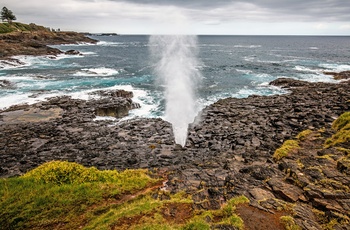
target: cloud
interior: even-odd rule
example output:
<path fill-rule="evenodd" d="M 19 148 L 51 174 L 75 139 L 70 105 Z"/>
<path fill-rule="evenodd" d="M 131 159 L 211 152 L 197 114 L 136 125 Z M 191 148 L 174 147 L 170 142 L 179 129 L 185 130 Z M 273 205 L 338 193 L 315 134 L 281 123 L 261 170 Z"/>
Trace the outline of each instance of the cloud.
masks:
<path fill-rule="evenodd" d="M 322 1 L 316 0 L 250 0 L 243 1 L 243 0 L 238 1 L 234 0 L 190 0 L 192 1 L 184 0 L 123 0 L 126 2 L 147 5 L 159 6 L 170 5 L 185 9 L 194 10 L 204 15 L 209 11 L 220 9 L 220 11 L 224 13 L 223 17 L 228 17 L 232 9 L 239 15 L 244 18 L 247 12 L 250 19 L 257 19 L 262 20 L 261 16 L 263 13 L 265 21 L 271 18 L 289 19 L 293 17 L 297 20 L 305 20 L 310 21 L 315 20 L 326 19 L 332 21 L 350 21 L 350 1 L 338 0 L 326 0 Z M 250 11 L 253 7 L 256 11 Z M 118 2 L 119 0 L 109 0 Z"/>
<path fill-rule="evenodd" d="M 340 29 L 343 30 L 349 30 L 350 32 L 350 24 L 344 24 L 340 26 Z"/>
<path fill-rule="evenodd" d="M 350 20 L 350 1 L 338 0 L 255 0 L 190 0 L 75 0 L 33 0 L 3 0 L 3 4 L 13 11 L 19 20 L 26 22 L 32 22 L 54 27 L 63 27 L 68 29 L 88 31 L 107 30 L 111 31 L 116 28 L 123 33 L 150 33 L 170 29 L 175 24 L 193 24 L 198 28 L 202 28 L 201 33 L 205 33 L 205 28 L 212 31 L 214 27 L 225 32 L 225 28 L 218 28 L 222 26 L 231 26 L 235 24 L 252 26 L 264 23 L 266 27 L 275 27 L 280 30 L 280 23 L 304 23 L 310 25 L 317 32 L 315 25 L 328 25 L 333 28 L 332 23 L 337 24 L 337 28 L 344 33 L 346 29 L 340 28 L 340 24 L 347 25 Z M 318 28 L 324 30 L 328 28 Z"/>

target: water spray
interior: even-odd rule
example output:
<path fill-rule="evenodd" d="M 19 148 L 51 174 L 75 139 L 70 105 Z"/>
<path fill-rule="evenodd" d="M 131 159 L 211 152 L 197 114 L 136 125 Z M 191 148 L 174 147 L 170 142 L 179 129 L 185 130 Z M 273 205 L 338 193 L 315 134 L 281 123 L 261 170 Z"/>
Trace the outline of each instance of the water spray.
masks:
<path fill-rule="evenodd" d="M 200 71 L 196 68 L 198 65 L 197 52 L 198 54 L 197 39 L 196 35 L 155 35 L 150 37 L 150 45 L 151 53 L 156 62 L 156 66 L 155 71 L 162 85 L 165 86 L 164 94 L 166 102 L 166 105 L 164 118 L 172 124 L 174 134 L 176 143 L 185 146 L 188 132 L 188 125 L 193 122 L 194 119 L 198 112 L 196 93 L 196 89 L 201 78 Z"/>

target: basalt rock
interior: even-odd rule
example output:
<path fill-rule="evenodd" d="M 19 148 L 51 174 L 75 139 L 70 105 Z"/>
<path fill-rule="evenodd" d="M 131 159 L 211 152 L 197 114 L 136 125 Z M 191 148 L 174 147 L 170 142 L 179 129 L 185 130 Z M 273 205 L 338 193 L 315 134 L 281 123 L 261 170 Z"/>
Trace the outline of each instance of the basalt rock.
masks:
<path fill-rule="evenodd" d="M 69 55 L 82 55 L 79 51 L 75 50 L 69 50 L 64 52 L 66 53 L 64 54 Z"/>
<path fill-rule="evenodd" d="M 4 122 L 0 124 L 0 176 L 7 177 L 21 174 L 45 162 L 52 160 L 66 160 L 101 169 L 156 168 L 167 173 L 166 189 L 171 192 L 188 191 L 195 201 L 194 208 L 205 209 L 217 208 L 231 198 L 242 194 L 250 199 L 251 205 L 270 213 L 293 209 L 295 221 L 306 229 L 320 229 L 321 222 L 312 211 L 317 210 L 327 219 L 338 218 L 349 218 L 349 180 L 347 162 L 343 161 L 344 153 L 335 147 L 321 151 L 324 141 L 332 135 L 331 124 L 341 114 L 350 110 L 350 83 L 346 82 L 336 84 L 326 83 L 310 83 L 286 79 L 272 82 L 287 89 L 289 93 L 271 96 L 251 96 L 243 99 L 231 98 L 223 99 L 207 107 L 203 110 L 195 123 L 190 125 L 185 147 L 175 145 L 171 125 L 162 119 L 138 119 L 119 122 L 113 121 L 95 121 L 96 109 L 108 103 L 113 106 L 130 104 L 128 93 L 102 92 L 97 94 L 103 98 L 90 101 L 74 100 L 68 97 L 58 97 L 37 104 L 16 106 L 0 112 L 0 114 L 18 110 L 29 111 L 33 108 L 50 111 L 61 110 L 56 116 L 41 122 Z M 300 143 L 301 149 L 276 163 L 272 156 L 285 140 L 295 138 L 298 133 L 308 128 L 318 134 L 305 139 Z"/>
<path fill-rule="evenodd" d="M 7 80 L 0 80 L 0 88 L 8 89 L 12 89 L 15 88 L 15 84 Z"/>
<path fill-rule="evenodd" d="M 133 103 L 131 99 L 128 99 L 116 97 L 117 98 L 110 99 L 98 100 L 99 102 L 97 106 L 95 106 L 96 108 L 96 115 L 99 116 L 108 116 L 113 117 L 120 118 L 124 117 L 128 115 L 130 110 L 141 107 L 137 103 Z M 94 100 L 91 104 L 96 104 Z M 118 98 L 117 100 L 115 99 Z"/>
<path fill-rule="evenodd" d="M 334 79 L 337 80 L 341 80 L 350 79 L 350 71 L 344 71 L 342 72 L 338 72 L 340 73 L 334 72 L 324 72 L 324 74 L 329 75 L 333 75 Z"/>

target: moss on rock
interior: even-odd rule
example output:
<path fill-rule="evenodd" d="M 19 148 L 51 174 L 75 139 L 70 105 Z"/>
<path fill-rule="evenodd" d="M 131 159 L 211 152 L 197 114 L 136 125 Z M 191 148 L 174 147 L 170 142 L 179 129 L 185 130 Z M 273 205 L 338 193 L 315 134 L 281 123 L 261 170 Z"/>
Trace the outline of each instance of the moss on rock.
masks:
<path fill-rule="evenodd" d="M 274 160 L 278 161 L 287 156 L 293 151 L 298 150 L 300 147 L 298 141 L 294 140 L 286 140 L 281 147 L 276 150 L 273 156 Z"/>

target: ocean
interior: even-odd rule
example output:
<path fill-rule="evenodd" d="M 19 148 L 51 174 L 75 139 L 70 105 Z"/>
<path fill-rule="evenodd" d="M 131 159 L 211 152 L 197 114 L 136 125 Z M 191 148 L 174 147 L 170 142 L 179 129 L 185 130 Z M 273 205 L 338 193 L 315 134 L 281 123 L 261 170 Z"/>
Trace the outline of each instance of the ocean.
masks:
<path fill-rule="evenodd" d="M 90 93 L 97 90 L 105 90 L 124 89 L 134 92 L 134 101 L 140 103 L 141 108 L 132 111 L 129 117 L 162 117 L 165 111 L 164 86 L 156 76 L 156 69 L 158 64 L 151 55 L 150 48 L 152 44 L 149 36 L 124 35 L 120 36 L 90 36 L 100 41 L 96 44 L 60 45 L 55 47 L 65 51 L 73 49 L 80 51 L 82 55 L 61 55 L 57 57 L 44 56 L 40 57 L 24 56 L 17 57 L 23 64 L 14 66 L 4 64 L 0 65 L 0 80 L 7 80 L 13 83 L 15 87 L 7 89 L 0 87 L 0 110 L 12 105 L 24 103 L 34 103 L 50 97 L 69 95 L 74 98 L 87 99 L 97 96 Z M 197 103 L 202 108 L 222 98 L 232 97 L 243 98 L 252 95 L 269 95 L 286 93 L 283 89 L 277 87 L 269 86 L 269 82 L 279 78 L 284 77 L 316 82 L 337 82 L 329 75 L 324 75 L 324 71 L 337 72 L 350 70 L 350 37 L 333 36 L 197 36 L 196 70 L 200 73 L 201 80 L 196 83 L 195 90 Z"/>

